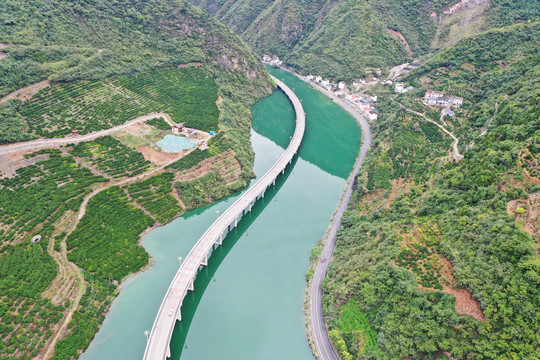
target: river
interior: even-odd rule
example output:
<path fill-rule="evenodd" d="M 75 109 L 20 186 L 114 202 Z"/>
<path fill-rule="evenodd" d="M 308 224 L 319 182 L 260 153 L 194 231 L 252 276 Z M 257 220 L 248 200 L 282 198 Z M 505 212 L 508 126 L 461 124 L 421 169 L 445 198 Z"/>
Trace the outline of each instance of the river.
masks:
<path fill-rule="evenodd" d="M 289 170 L 241 222 L 209 260 L 209 266 L 203 269 L 196 281 L 195 290 L 186 297 L 182 310 L 182 322 L 177 323 L 171 344 L 172 359 L 205 360 L 314 359 L 306 339 L 302 308 L 305 294 L 305 277 L 311 250 L 327 229 L 359 150 L 361 133 L 354 119 L 337 105 L 290 74 L 271 68 L 271 73 L 286 83 L 302 101 L 306 114 L 306 133 L 297 160 Z M 155 260 L 155 265 L 143 273 L 124 282 L 121 291 L 89 349 L 80 357 L 84 360 L 142 359 L 146 340 L 143 332 L 150 329 L 164 294 L 179 265 L 178 257 L 187 255 L 192 246 L 221 212 L 234 202 L 236 195 L 188 213 L 166 225 L 156 229 L 144 236 L 142 243 Z M 253 106 L 252 145 L 256 154 L 254 168 L 255 174 L 262 175 L 284 150 L 294 129 L 294 109 L 281 90 Z"/>

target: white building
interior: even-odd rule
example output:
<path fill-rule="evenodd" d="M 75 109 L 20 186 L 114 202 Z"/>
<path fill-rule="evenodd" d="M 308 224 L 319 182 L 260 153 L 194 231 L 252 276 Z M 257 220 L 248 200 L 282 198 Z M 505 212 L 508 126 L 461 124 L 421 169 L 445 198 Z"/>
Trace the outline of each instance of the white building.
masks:
<path fill-rule="evenodd" d="M 320 76 L 316 76 L 315 81 L 317 82 L 321 82 L 322 81 L 322 77 Z"/>
<path fill-rule="evenodd" d="M 345 89 L 346 83 L 342 81 L 341 80 L 338 84 L 338 88 L 342 90 Z"/>

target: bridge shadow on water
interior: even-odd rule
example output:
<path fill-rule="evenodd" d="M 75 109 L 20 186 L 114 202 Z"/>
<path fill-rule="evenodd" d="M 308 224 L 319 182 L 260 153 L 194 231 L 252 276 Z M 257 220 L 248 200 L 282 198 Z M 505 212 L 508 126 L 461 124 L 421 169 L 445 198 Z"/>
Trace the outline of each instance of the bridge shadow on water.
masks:
<path fill-rule="evenodd" d="M 208 260 L 208 266 L 201 268 L 194 282 L 194 291 L 188 293 L 184 299 L 181 309 L 181 315 L 182 321 L 176 322 L 171 341 L 171 359 L 176 360 L 180 359 L 189 329 L 197 308 L 205 291 L 223 260 L 242 236 L 272 200 L 294 170 L 298 157 L 294 156 L 292 164 L 286 168 L 285 173 L 280 175 L 276 180 L 275 186 L 270 186 L 265 193 L 265 197 L 258 200 L 253 206 L 251 211 L 244 215 L 238 223 L 238 226 L 229 232 L 224 239 L 222 245 L 214 250 Z"/>

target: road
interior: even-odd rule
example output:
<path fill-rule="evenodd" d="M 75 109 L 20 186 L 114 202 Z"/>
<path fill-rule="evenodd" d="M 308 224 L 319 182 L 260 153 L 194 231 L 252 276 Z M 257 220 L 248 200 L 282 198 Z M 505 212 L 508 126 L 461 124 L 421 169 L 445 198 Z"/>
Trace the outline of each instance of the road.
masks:
<path fill-rule="evenodd" d="M 432 120 L 428 118 L 423 114 L 419 112 L 413 110 L 406 107 L 400 103 L 398 103 L 402 108 L 423 118 L 427 121 L 432 123 L 436 125 L 444 132 L 451 137 L 454 141 L 453 145 L 452 146 L 452 153 L 455 160 L 458 161 L 464 159 L 464 156 L 459 152 L 458 147 L 459 139 L 455 136 L 443 126 L 435 121 Z"/>
<path fill-rule="evenodd" d="M 322 310 L 322 283 L 327 274 L 327 270 L 336 244 L 336 235 L 341 225 L 341 220 L 344 213 L 347 209 L 353 190 L 354 181 L 360 169 L 372 142 L 372 134 L 368 121 L 353 108 L 343 100 L 325 89 L 318 87 L 319 91 L 329 97 L 353 116 L 357 121 L 361 127 L 363 140 L 358 158 L 348 180 L 346 189 L 341 199 L 327 234 L 321 256 L 321 258 L 325 258 L 324 262 L 318 261 L 313 277 L 309 295 L 310 297 L 309 301 L 312 331 L 313 337 L 317 351 L 316 357 L 321 360 L 339 360 L 339 356 L 336 352 L 329 337 Z"/>
<path fill-rule="evenodd" d="M 305 114 L 300 101 L 292 91 L 278 79 L 272 78 L 285 93 L 291 101 L 294 107 L 296 116 L 296 128 L 288 147 L 272 167 L 254 184 L 235 201 L 207 230 L 196 243 L 182 263 L 163 299 L 149 336 L 144 355 L 144 360 L 163 360 L 170 356 L 170 342 L 176 321 L 181 319 L 181 309 L 182 303 L 188 291 L 194 291 L 194 281 L 201 266 L 205 266 L 215 246 L 220 246 L 227 232 L 237 226 L 238 220 L 245 214 L 249 212 L 256 200 L 264 196 L 266 189 L 274 184 L 277 177 L 284 172 L 286 167 L 291 163 L 301 144 L 305 129 Z"/>
<path fill-rule="evenodd" d="M 152 114 L 145 115 L 109 129 L 103 130 L 82 135 L 78 135 L 71 137 L 62 138 L 40 139 L 35 140 L 4 145 L 0 145 L 0 156 L 15 152 L 26 150 L 36 150 L 42 148 L 71 144 L 92 140 L 99 137 L 111 134 L 128 127 L 133 124 L 140 123 L 150 120 L 150 119 L 162 117 L 171 123 L 169 115 L 164 113 L 150 113 Z"/>

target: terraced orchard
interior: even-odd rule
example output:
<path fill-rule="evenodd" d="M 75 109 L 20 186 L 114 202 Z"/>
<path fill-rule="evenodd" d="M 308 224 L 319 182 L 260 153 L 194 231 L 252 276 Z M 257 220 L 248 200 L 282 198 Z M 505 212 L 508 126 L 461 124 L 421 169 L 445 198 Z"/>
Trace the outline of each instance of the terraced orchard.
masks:
<path fill-rule="evenodd" d="M 165 172 L 127 187 L 127 191 L 130 197 L 134 200 L 154 217 L 160 223 L 166 223 L 175 217 L 179 212 L 183 212 L 183 209 L 173 194 L 173 186 L 174 174 L 169 172 Z"/>
<path fill-rule="evenodd" d="M 89 169 L 76 166 L 75 161 L 70 157 L 61 155 L 59 150 L 42 150 L 28 156 L 29 160 L 37 160 L 35 164 L 19 169 L 18 168 L 16 177 L 0 179 L 0 235 L 2 239 L 2 245 L 14 245 L 29 238 L 30 234 L 41 234 L 44 240 L 53 234 L 55 222 L 61 218 L 66 211 L 78 209 L 85 195 L 91 191 L 90 187 L 95 183 L 108 181 L 103 177 L 94 175 Z"/>
<path fill-rule="evenodd" d="M 65 136 L 73 132 L 84 134 L 110 128 L 147 114 L 160 111 L 169 113 L 175 122 L 185 122 L 187 126 L 207 131 L 217 131 L 219 112 L 216 104 L 218 87 L 214 79 L 201 68 L 195 67 L 187 67 L 156 70 L 142 74 L 117 76 L 101 81 L 78 81 L 67 83 L 61 83 L 42 89 L 30 100 L 21 104 L 17 111 L 25 118 L 29 133 L 48 138 Z"/>
<path fill-rule="evenodd" d="M 71 146 L 69 151 L 71 155 L 78 157 L 94 165 L 100 170 L 113 177 L 118 178 L 126 176 L 131 177 L 140 174 L 149 169 L 150 165 L 149 161 L 144 159 L 143 154 L 124 145 L 118 140 L 110 136 L 103 136 L 92 141 L 79 143 Z"/>

